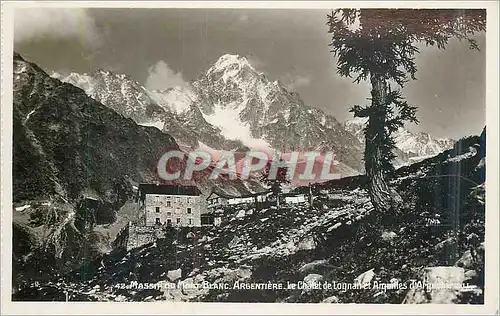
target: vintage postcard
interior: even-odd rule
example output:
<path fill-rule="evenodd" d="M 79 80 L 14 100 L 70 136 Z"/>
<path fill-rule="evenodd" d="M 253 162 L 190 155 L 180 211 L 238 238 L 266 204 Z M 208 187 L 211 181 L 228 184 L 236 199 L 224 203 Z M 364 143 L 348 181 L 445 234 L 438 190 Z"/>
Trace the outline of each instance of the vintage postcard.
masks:
<path fill-rule="evenodd" d="M 400 314 L 494 314 L 498 307 L 498 3 L 494 1 L 448 2 L 226 2 L 3 2 L 2 11 L 2 314 Z"/>

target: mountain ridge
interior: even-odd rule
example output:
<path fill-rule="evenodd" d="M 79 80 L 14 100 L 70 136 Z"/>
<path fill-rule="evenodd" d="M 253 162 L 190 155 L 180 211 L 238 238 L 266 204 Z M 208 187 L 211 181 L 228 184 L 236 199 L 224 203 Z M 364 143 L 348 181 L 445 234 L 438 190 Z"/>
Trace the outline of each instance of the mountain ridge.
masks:
<path fill-rule="evenodd" d="M 54 72 L 53 76 L 82 88 L 89 95 L 126 117 L 132 118 L 136 123 L 146 126 L 153 126 L 173 136 L 178 143 L 192 149 L 207 148 L 233 151 L 241 148 L 285 151 L 335 151 L 343 177 L 363 173 L 364 137 L 362 133 L 363 120 L 354 119 L 341 123 L 332 116 L 305 104 L 298 93 L 290 92 L 277 80 L 269 80 L 265 73 L 256 70 L 245 56 L 226 54 L 220 57 L 204 72 L 193 81 L 181 86 L 158 90 L 149 90 L 126 75 L 97 69 L 92 75 L 72 73 L 65 78 Z M 402 128 L 396 135 L 396 157 L 394 163 L 397 167 L 429 157 L 451 147 L 455 141 L 448 139 L 435 139 L 426 133 L 412 133 Z"/>
<path fill-rule="evenodd" d="M 455 140 L 448 138 L 433 138 L 430 134 L 423 132 L 414 133 L 404 128 L 401 128 L 393 134 L 395 142 L 396 165 L 402 165 L 411 162 L 417 162 L 440 153 L 453 147 L 456 142 Z M 367 122 L 367 118 L 359 118 L 358 117 L 345 121 L 343 124 L 345 128 L 357 137 L 360 142 L 364 144 L 365 140 L 363 131 L 364 127 Z"/>
<path fill-rule="evenodd" d="M 246 58 L 235 55 L 223 55 L 218 61 L 196 80 L 185 87 L 176 87 L 163 90 L 149 91 L 137 83 L 131 86 L 137 87 L 124 92 L 135 91 L 135 97 L 128 96 L 124 99 L 140 102 L 140 96 L 145 96 L 141 110 L 134 112 L 136 105 L 123 104 L 124 109 L 120 109 L 119 102 L 112 102 L 114 96 L 101 96 L 95 90 L 104 91 L 103 94 L 117 94 L 116 100 L 122 99 L 119 81 L 130 81 L 128 76 L 115 74 L 113 80 L 118 82 L 112 85 L 103 80 L 102 87 L 91 87 L 86 83 L 93 81 L 89 79 L 74 80 L 75 75 L 64 77 L 57 74 L 52 75 L 82 88 L 91 96 L 96 98 L 125 116 L 130 117 L 140 124 L 157 127 L 170 134 L 181 144 L 185 143 L 193 149 L 199 146 L 198 140 L 205 145 L 215 149 L 232 150 L 244 147 L 274 149 L 281 151 L 300 150 L 335 150 L 348 175 L 356 174 L 363 169 L 362 160 L 362 150 L 357 140 L 344 130 L 340 123 L 333 117 L 325 114 L 320 110 L 306 106 L 298 94 L 288 91 L 277 81 L 269 81 L 265 74 L 257 72 Z M 146 113 L 148 108 L 163 109 L 159 115 Z M 265 118 L 265 121 L 259 121 L 258 116 Z M 167 119 L 170 124 L 164 124 Z M 114 85 L 114 89 L 107 89 Z"/>
<path fill-rule="evenodd" d="M 50 275 L 71 267 L 80 260 L 92 258 L 108 249 L 117 232 L 113 229 L 119 224 L 127 221 L 136 215 L 131 211 L 124 215 L 116 215 L 122 206 L 134 197 L 139 183 L 153 183 L 159 181 L 157 171 L 158 161 L 168 150 L 181 150 L 173 137 L 155 128 L 142 126 L 89 96 L 80 88 L 51 77 L 35 64 L 27 61 L 16 53 L 13 60 L 13 178 L 13 239 L 23 245 L 15 249 L 13 265 L 18 273 L 15 277 L 14 284 L 28 280 L 35 274 Z M 207 194 L 214 188 L 236 195 L 262 190 L 258 182 L 250 181 L 214 180 L 205 178 L 193 180 L 203 193 Z M 185 161 L 169 164 L 173 173 L 185 166 Z"/>

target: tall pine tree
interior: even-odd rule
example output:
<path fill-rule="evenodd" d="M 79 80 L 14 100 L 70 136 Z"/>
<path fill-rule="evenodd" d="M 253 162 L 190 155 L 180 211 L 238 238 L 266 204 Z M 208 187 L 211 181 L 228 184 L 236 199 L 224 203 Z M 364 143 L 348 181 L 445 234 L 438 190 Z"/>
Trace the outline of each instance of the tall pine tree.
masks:
<path fill-rule="evenodd" d="M 417 107 L 407 104 L 399 89 L 410 79 L 415 79 L 416 70 L 415 56 L 419 51 L 416 43 L 422 43 L 444 49 L 450 38 L 455 37 L 462 41 L 467 41 L 472 49 L 479 49 L 476 42 L 470 37 L 478 32 L 485 31 L 486 25 L 486 10 L 478 9 L 340 9 L 332 12 L 328 17 L 329 32 L 332 36 L 331 51 L 337 58 L 337 71 L 341 76 L 354 78 L 355 84 L 368 79 L 371 84 L 371 104 L 365 106 L 355 105 L 351 110 L 355 117 L 367 117 L 368 121 L 365 130 L 365 169 L 369 182 L 369 192 L 372 203 L 377 211 L 383 211 L 400 208 L 402 201 L 400 195 L 388 185 L 393 170 L 392 161 L 394 157 L 393 151 L 395 144 L 392 134 L 407 122 L 419 123 L 416 117 Z M 391 83 L 397 88 L 392 88 Z"/>

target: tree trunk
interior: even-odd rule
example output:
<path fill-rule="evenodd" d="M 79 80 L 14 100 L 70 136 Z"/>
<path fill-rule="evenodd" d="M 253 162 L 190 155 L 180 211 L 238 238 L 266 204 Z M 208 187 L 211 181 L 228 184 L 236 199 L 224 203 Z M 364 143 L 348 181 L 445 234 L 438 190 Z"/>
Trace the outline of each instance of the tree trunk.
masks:
<path fill-rule="evenodd" d="M 364 153 L 366 174 L 369 182 L 368 187 L 370 197 L 376 211 L 380 212 L 387 211 L 393 208 L 399 207 L 402 202 L 400 195 L 393 189 L 389 186 L 387 177 L 389 170 L 384 170 L 383 161 L 383 156 L 382 147 L 387 141 L 384 131 L 386 118 L 383 106 L 385 104 L 387 96 L 387 84 L 386 80 L 383 76 L 371 74 L 371 79 L 372 89 L 371 93 L 372 99 L 372 109 L 380 108 L 380 111 L 375 111 L 370 114 L 365 135 L 365 155 Z"/>

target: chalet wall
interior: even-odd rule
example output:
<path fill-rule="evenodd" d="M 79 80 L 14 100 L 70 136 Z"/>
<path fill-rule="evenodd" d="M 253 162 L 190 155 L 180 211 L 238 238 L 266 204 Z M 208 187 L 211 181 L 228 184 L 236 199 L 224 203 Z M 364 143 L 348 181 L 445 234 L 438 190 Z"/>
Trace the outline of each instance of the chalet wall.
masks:
<path fill-rule="evenodd" d="M 228 206 L 228 199 L 227 199 L 223 197 L 216 196 L 213 196 L 209 197 L 206 203 L 207 203 L 207 208 L 212 209 L 214 209 L 226 206 L 227 204 Z"/>
<path fill-rule="evenodd" d="M 180 227 L 192 226 L 201 227 L 201 221 L 200 217 L 204 204 L 199 196 L 162 195 L 147 194 L 145 198 L 145 204 L 146 226 L 153 226 L 157 225 L 157 218 L 162 225 L 165 225 L 170 220 L 172 226 L 182 226 Z"/>

